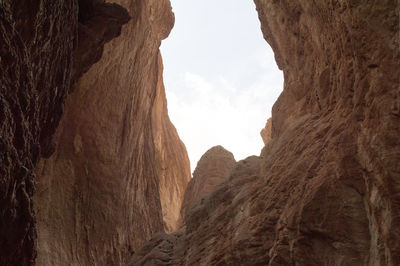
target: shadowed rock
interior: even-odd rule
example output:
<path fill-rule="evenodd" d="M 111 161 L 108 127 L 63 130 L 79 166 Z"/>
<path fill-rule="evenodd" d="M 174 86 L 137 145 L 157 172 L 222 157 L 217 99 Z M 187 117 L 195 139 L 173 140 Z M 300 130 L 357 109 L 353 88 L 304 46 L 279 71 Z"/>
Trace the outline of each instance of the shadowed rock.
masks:
<path fill-rule="evenodd" d="M 176 230 L 185 188 L 190 178 L 190 166 L 186 150 L 169 118 L 162 76 L 163 65 L 159 49 L 162 39 L 166 38 L 174 23 L 174 17 L 168 0 L 156 0 L 136 1 L 120 0 L 115 2 L 125 7 L 133 17 L 122 29 L 121 35 L 104 46 L 103 56 L 74 85 L 74 91 L 70 93 L 66 102 L 64 114 L 54 138 L 55 152 L 50 158 L 41 161 L 36 169 L 38 180 L 35 207 L 37 211 L 38 243 L 38 265 L 123 265 L 137 249 L 155 233 L 165 231 L 170 232 Z M 97 36 L 105 37 L 104 27 L 109 24 L 113 30 L 114 10 L 112 16 L 95 5 L 89 15 L 81 17 L 81 23 L 96 35 L 84 36 L 90 44 L 97 41 Z M 94 51 L 83 49 L 77 59 L 84 59 Z M 104 18 L 104 23 L 96 23 Z M 84 65 L 86 61 L 77 63 Z"/>
<path fill-rule="evenodd" d="M 71 86 L 71 71 L 78 76 L 82 73 L 82 69 L 71 69 L 74 50 L 101 50 L 105 42 L 117 36 L 116 33 L 129 17 L 121 7 L 104 5 L 100 13 L 108 13 L 109 9 L 116 10 L 123 15 L 122 22 L 119 16 L 113 18 L 114 24 L 110 23 L 103 25 L 102 31 L 107 34 L 97 35 L 98 40 L 87 47 L 86 41 L 79 42 L 77 34 L 78 26 L 78 8 L 76 1 L 62 0 L 12 1 L 6 0 L 0 2 L 0 189 L 0 265 L 33 265 L 36 257 L 36 221 L 33 209 L 33 196 L 36 179 L 33 170 L 40 157 L 49 157 L 54 151 L 52 138 L 63 112 L 63 105 Z M 101 54 L 88 54 L 83 65 L 86 70 L 96 61 Z M 104 16 L 97 15 L 97 22 L 102 22 Z"/>

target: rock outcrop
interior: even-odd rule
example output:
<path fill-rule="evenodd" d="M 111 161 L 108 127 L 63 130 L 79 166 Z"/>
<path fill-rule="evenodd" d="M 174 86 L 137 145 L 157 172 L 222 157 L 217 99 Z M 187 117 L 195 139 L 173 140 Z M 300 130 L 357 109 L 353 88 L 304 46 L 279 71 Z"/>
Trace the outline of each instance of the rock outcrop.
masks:
<path fill-rule="evenodd" d="M 133 18 L 122 29 L 121 36 L 105 46 L 101 59 L 88 70 L 75 84 L 72 93 L 68 96 L 63 116 L 54 138 L 55 152 L 49 159 L 41 161 L 37 169 L 37 191 L 35 195 L 35 207 L 37 214 L 38 242 L 38 265 L 123 265 L 127 258 L 155 232 L 175 230 L 185 187 L 190 179 L 190 168 L 186 150 L 168 118 L 162 75 L 163 68 L 159 48 L 162 39 L 167 37 L 174 23 L 174 17 L 168 0 L 138 1 L 122 0 L 114 1 L 127 9 Z M 90 51 L 83 50 L 78 53 L 84 59 Z M 108 36 L 105 32 L 94 30 L 95 35 Z M 86 26 L 92 31 L 97 23 Z M 89 37 L 89 44 L 98 39 Z"/>
<path fill-rule="evenodd" d="M 193 174 L 193 176 L 186 189 L 182 206 L 181 213 L 183 218 L 187 215 L 187 211 L 201 198 L 212 191 L 216 186 L 224 180 L 229 177 L 236 163 L 233 154 L 225 149 L 221 146 L 215 146 L 208 150 L 200 159 Z"/>
<path fill-rule="evenodd" d="M 0 1 L 0 135 L 0 265 L 33 265 L 36 255 L 35 241 L 36 237 L 35 218 L 33 207 L 33 197 L 35 180 L 34 167 L 41 156 L 50 156 L 53 151 L 52 138 L 62 114 L 64 101 L 71 86 L 71 71 L 79 75 L 81 70 L 71 69 L 73 58 L 73 51 L 89 49 L 84 42 L 78 41 L 77 31 L 81 24 L 78 15 L 77 1 L 56 0 L 18 1 Z M 117 36 L 121 27 L 129 18 L 125 10 L 113 4 L 113 9 L 120 10 L 113 18 L 112 29 L 110 24 L 104 24 L 102 30 L 107 33 L 107 37 L 98 36 L 98 41 L 92 48 L 101 51 L 104 43 Z M 95 58 L 89 54 L 85 66 L 87 70 L 97 59 L 101 52 Z M 97 21 L 104 19 L 103 14 L 107 12 L 109 6 L 105 5 L 97 15 Z M 85 10 L 78 14 L 85 16 Z"/>
<path fill-rule="evenodd" d="M 188 211 L 183 228 L 172 235 L 158 234 L 132 257 L 130 265 L 392 265 L 400 265 L 400 122 L 400 67 L 398 2 L 394 1 L 315 1 L 303 0 L 289 1 L 255 0 L 264 36 L 274 50 L 276 60 L 285 77 L 284 89 L 272 110 L 271 139 L 263 150 L 261 157 L 251 157 L 238 163 L 230 177 Z"/>
<path fill-rule="evenodd" d="M 269 143 L 272 138 L 271 136 L 272 132 L 272 120 L 273 119 L 269 118 L 265 126 L 261 131 L 260 134 L 264 143 L 264 145 L 268 145 L 266 144 Z"/>

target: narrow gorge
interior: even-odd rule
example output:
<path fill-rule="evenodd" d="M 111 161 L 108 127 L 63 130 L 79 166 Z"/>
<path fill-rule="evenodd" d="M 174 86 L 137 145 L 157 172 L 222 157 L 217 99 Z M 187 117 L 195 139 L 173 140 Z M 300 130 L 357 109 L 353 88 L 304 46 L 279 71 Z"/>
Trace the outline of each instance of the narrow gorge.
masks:
<path fill-rule="evenodd" d="M 114 0 L 107 3 L 102 0 L 1 0 L 0 6 L 0 265 L 339 265 L 400 265 L 400 3 L 396 0 L 375 1 L 369 0 L 255 0 L 263 36 L 274 51 L 276 62 L 284 74 L 284 87 L 260 136 L 266 144 L 259 154 L 237 162 L 231 153 L 220 146 L 213 147 L 202 156 L 191 178 L 189 158 L 186 149 L 169 117 L 163 78 L 163 63 L 159 47 L 175 25 L 170 0 Z"/>

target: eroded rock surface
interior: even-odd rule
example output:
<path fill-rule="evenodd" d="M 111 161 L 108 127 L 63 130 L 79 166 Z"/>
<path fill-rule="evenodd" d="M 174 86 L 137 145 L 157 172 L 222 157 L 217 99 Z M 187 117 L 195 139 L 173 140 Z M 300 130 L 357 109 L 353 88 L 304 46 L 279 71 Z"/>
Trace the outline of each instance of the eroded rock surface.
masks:
<path fill-rule="evenodd" d="M 28 265 L 33 263 L 36 254 L 34 244 L 36 236 L 35 223 L 33 208 L 33 199 L 35 177 L 32 171 L 41 154 L 45 152 L 48 140 L 54 132 L 62 112 L 62 104 L 68 91 L 70 83 L 70 71 L 77 10 L 74 2 L 64 1 L 41 1 L 32 2 L 24 1 L 0 1 L 0 113 L 0 245 L 0 265 Z M 57 49 L 52 49 L 53 45 L 57 45 Z M 53 31 L 50 27 L 57 29 Z"/>
<path fill-rule="evenodd" d="M 165 231 L 169 233 L 177 230 L 181 222 L 181 214 L 180 212 L 186 188 L 191 178 L 190 167 L 190 163 L 185 146 L 179 137 L 175 128 L 171 122 L 168 115 L 167 104 L 162 77 L 162 68 L 158 72 L 158 82 L 155 100 L 152 111 L 152 125 L 153 139 L 155 147 L 155 161 L 159 184 L 159 190 Z M 159 66 L 162 66 L 161 56 L 159 53 Z M 145 163 L 151 165 L 154 163 L 149 161 Z"/>
<path fill-rule="evenodd" d="M 71 85 L 71 72 L 73 71 L 79 75 L 81 70 L 71 69 L 73 58 L 73 51 L 87 49 L 84 42 L 79 42 L 77 34 L 78 24 L 78 5 L 73 1 L 56 0 L 20 1 L 0 1 L 0 3 L 0 156 L 0 265 L 33 265 L 36 255 L 35 239 L 36 239 L 35 217 L 33 209 L 33 199 L 35 176 L 33 169 L 39 158 L 50 156 L 53 151 L 52 138 L 60 119 L 63 109 L 64 101 Z M 98 41 L 91 48 L 101 50 L 105 42 L 118 35 L 121 25 L 126 22 L 129 16 L 122 18 L 116 14 L 113 19 L 113 27 L 106 25 L 102 29 L 108 33 L 108 37 L 98 36 Z M 87 70 L 97 59 L 92 55 L 88 55 L 89 62 L 85 64 Z M 97 17 L 99 21 L 104 18 L 103 13 L 99 12 Z M 116 6 L 123 13 L 123 9 Z M 81 16 L 86 12 L 80 12 Z M 105 8 L 104 13 L 109 9 Z"/>
<path fill-rule="evenodd" d="M 264 36 L 274 50 L 277 63 L 284 73 L 284 90 L 273 107 L 271 139 L 263 150 L 261 157 L 252 157 L 238 163 L 231 176 L 203 200 L 196 203 L 189 211 L 183 228 L 172 235 L 158 235 L 137 252 L 131 261 L 132 265 L 400 265 L 400 259 L 400 110 L 399 18 L 397 1 L 315 1 L 303 0 L 289 1 L 255 0 Z"/>
<path fill-rule="evenodd" d="M 103 52 L 103 48 L 105 43 L 120 35 L 121 31 L 121 26 L 130 20 L 130 16 L 127 10 L 121 6 L 115 3 L 107 3 L 103 0 L 81 0 L 77 3 L 79 4 L 78 23 L 78 37 L 77 35 L 78 45 L 73 54 L 73 62 L 72 83 L 76 82 L 93 64 L 100 60 Z"/>
<path fill-rule="evenodd" d="M 233 154 L 225 149 L 221 146 L 215 146 L 208 150 L 200 159 L 193 174 L 193 177 L 189 183 L 185 192 L 184 199 L 181 211 L 183 219 L 186 216 L 187 212 L 197 201 L 210 192 L 220 183 L 225 179 L 229 177 L 236 163 Z"/>
<path fill-rule="evenodd" d="M 168 0 L 133 1 L 114 1 L 127 9 L 132 18 L 122 29 L 121 36 L 105 46 L 101 59 L 86 72 L 75 84 L 73 91 L 67 98 L 64 114 L 54 138 L 55 152 L 49 159 L 41 161 L 36 170 L 38 177 L 35 205 L 37 213 L 38 241 L 38 265 L 123 265 L 127 258 L 155 232 L 175 230 L 185 187 L 190 178 L 190 168 L 185 148 L 168 118 L 162 76 L 163 69 L 159 48 L 162 39 L 167 37 L 174 23 L 174 17 Z M 91 30 L 99 24 L 95 23 L 87 26 Z M 100 30 L 100 37 L 109 35 Z M 92 51 L 83 50 L 77 54 L 88 53 Z M 89 37 L 88 44 L 93 43 Z"/>

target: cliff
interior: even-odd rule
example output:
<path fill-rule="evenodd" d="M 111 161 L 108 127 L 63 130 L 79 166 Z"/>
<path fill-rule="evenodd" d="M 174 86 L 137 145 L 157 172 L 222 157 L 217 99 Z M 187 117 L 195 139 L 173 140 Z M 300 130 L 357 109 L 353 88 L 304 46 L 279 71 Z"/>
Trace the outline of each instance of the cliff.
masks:
<path fill-rule="evenodd" d="M 272 110 L 271 139 L 263 150 L 261 157 L 251 157 L 238 163 L 229 178 L 191 208 L 182 229 L 171 235 L 157 234 L 132 257 L 130 265 L 400 265 L 400 259 L 400 178 L 400 83 L 398 1 L 311 1 L 305 0 L 287 1 L 255 0 L 264 36 L 273 49 L 278 66 L 284 73 L 284 89 Z"/>
<path fill-rule="evenodd" d="M 213 188 L 190 185 L 186 194 L 204 194 L 196 203 L 184 203 L 185 223 L 179 230 L 169 235 L 164 233 L 174 231 L 180 218 L 179 210 L 190 172 L 186 151 L 167 115 L 167 107 L 162 79 L 162 62 L 158 46 L 174 25 L 169 0 L 119 0 L 112 4 L 99 0 L 66 1 L 62 0 L 14 1 L 0 1 L 0 265 L 33 265 L 37 254 L 37 265 L 123 265 L 129 257 L 131 265 L 400 265 L 400 95 L 399 6 L 397 1 L 363 1 L 255 0 L 264 36 L 275 52 L 275 58 L 285 77 L 284 90 L 275 104 L 263 134 L 265 145 L 260 156 L 253 156 L 234 164 L 229 176 Z M 214 180 L 215 170 L 194 173 L 198 180 Z"/>
<path fill-rule="evenodd" d="M 53 151 L 52 138 L 62 114 L 64 101 L 71 86 L 71 73 L 81 74 L 82 70 L 71 67 L 76 63 L 88 69 L 101 55 L 102 48 L 105 43 L 118 35 L 122 24 L 129 20 L 129 14 L 120 6 L 101 3 L 94 4 L 89 0 L 87 10 L 79 10 L 77 1 L 54 0 L 20 1 L 6 1 L 0 1 L 0 170 L 0 265 L 33 265 L 36 255 L 36 222 L 33 205 L 36 178 L 33 170 L 40 157 L 50 156 Z M 112 23 L 105 23 L 100 28 L 106 35 L 96 34 L 97 41 L 91 48 L 99 50 L 97 57 L 89 53 L 87 63 L 77 58 L 73 60 L 74 51 L 89 49 L 85 45 L 85 34 L 78 39 L 77 31 L 84 25 L 92 22 L 92 17 L 87 18 L 84 23 L 81 18 L 92 12 L 94 7 L 98 8 L 96 18 L 108 22 L 112 13 Z"/>
<path fill-rule="evenodd" d="M 236 163 L 233 154 L 225 149 L 221 146 L 215 146 L 208 150 L 200 159 L 193 174 L 193 177 L 187 187 L 185 192 L 181 210 L 183 220 L 185 218 L 189 209 L 201 198 L 212 191 L 217 185 L 230 176 L 232 170 Z"/>
<path fill-rule="evenodd" d="M 155 163 L 156 167 L 159 184 L 159 189 L 164 227 L 165 231 L 169 233 L 177 230 L 181 221 L 181 214 L 180 212 L 184 197 L 184 193 L 191 178 L 190 163 L 185 146 L 179 137 L 175 128 L 171 122 L 168 116 L 167 104 L 164 87 L 162 79 L 162 71 L 158 71 L 158 84 L 156 90 L 156 96 L 152 111 L 152 127 L 153 139 L 155 147 L 155 162 L 149 161 L 145 164 L 151 164 Z M 159 53 L 159 65 L 162 66 L 161 57 Z"/>
<path fill-rule="evenodd" d="M 272 120 L 273 119 L 269 118 L 265 126 L 261 131 L 260 134 L 265 146 L 272 138 L 271 136 L 272 132 Z"/>
<path fill-rule="evenodd" d="M 123 265 L 126 259 L 155 232 L 175 230 L 185 187 L 190 178 L 190 167 L 185 148 L 168 118 L 164 88 L 162 82 L 162 64 L 159 48 L 162 39 L 167 37 L 174 23 L 174 17 L 168 0 L 135 1 L 121 0 L 116 2 L 128 10 L 133 18 L 122 29 L 121 36 L 105 46 L 101 59 L 88 70 L 76 83 L 66 102 L 63 116 L 54 138 L 55 152 L 49 159 L 41 160 L 37 169 L 37 191 L 34 198 L 37 215 L 38 241 L 38 265 Z"/>

